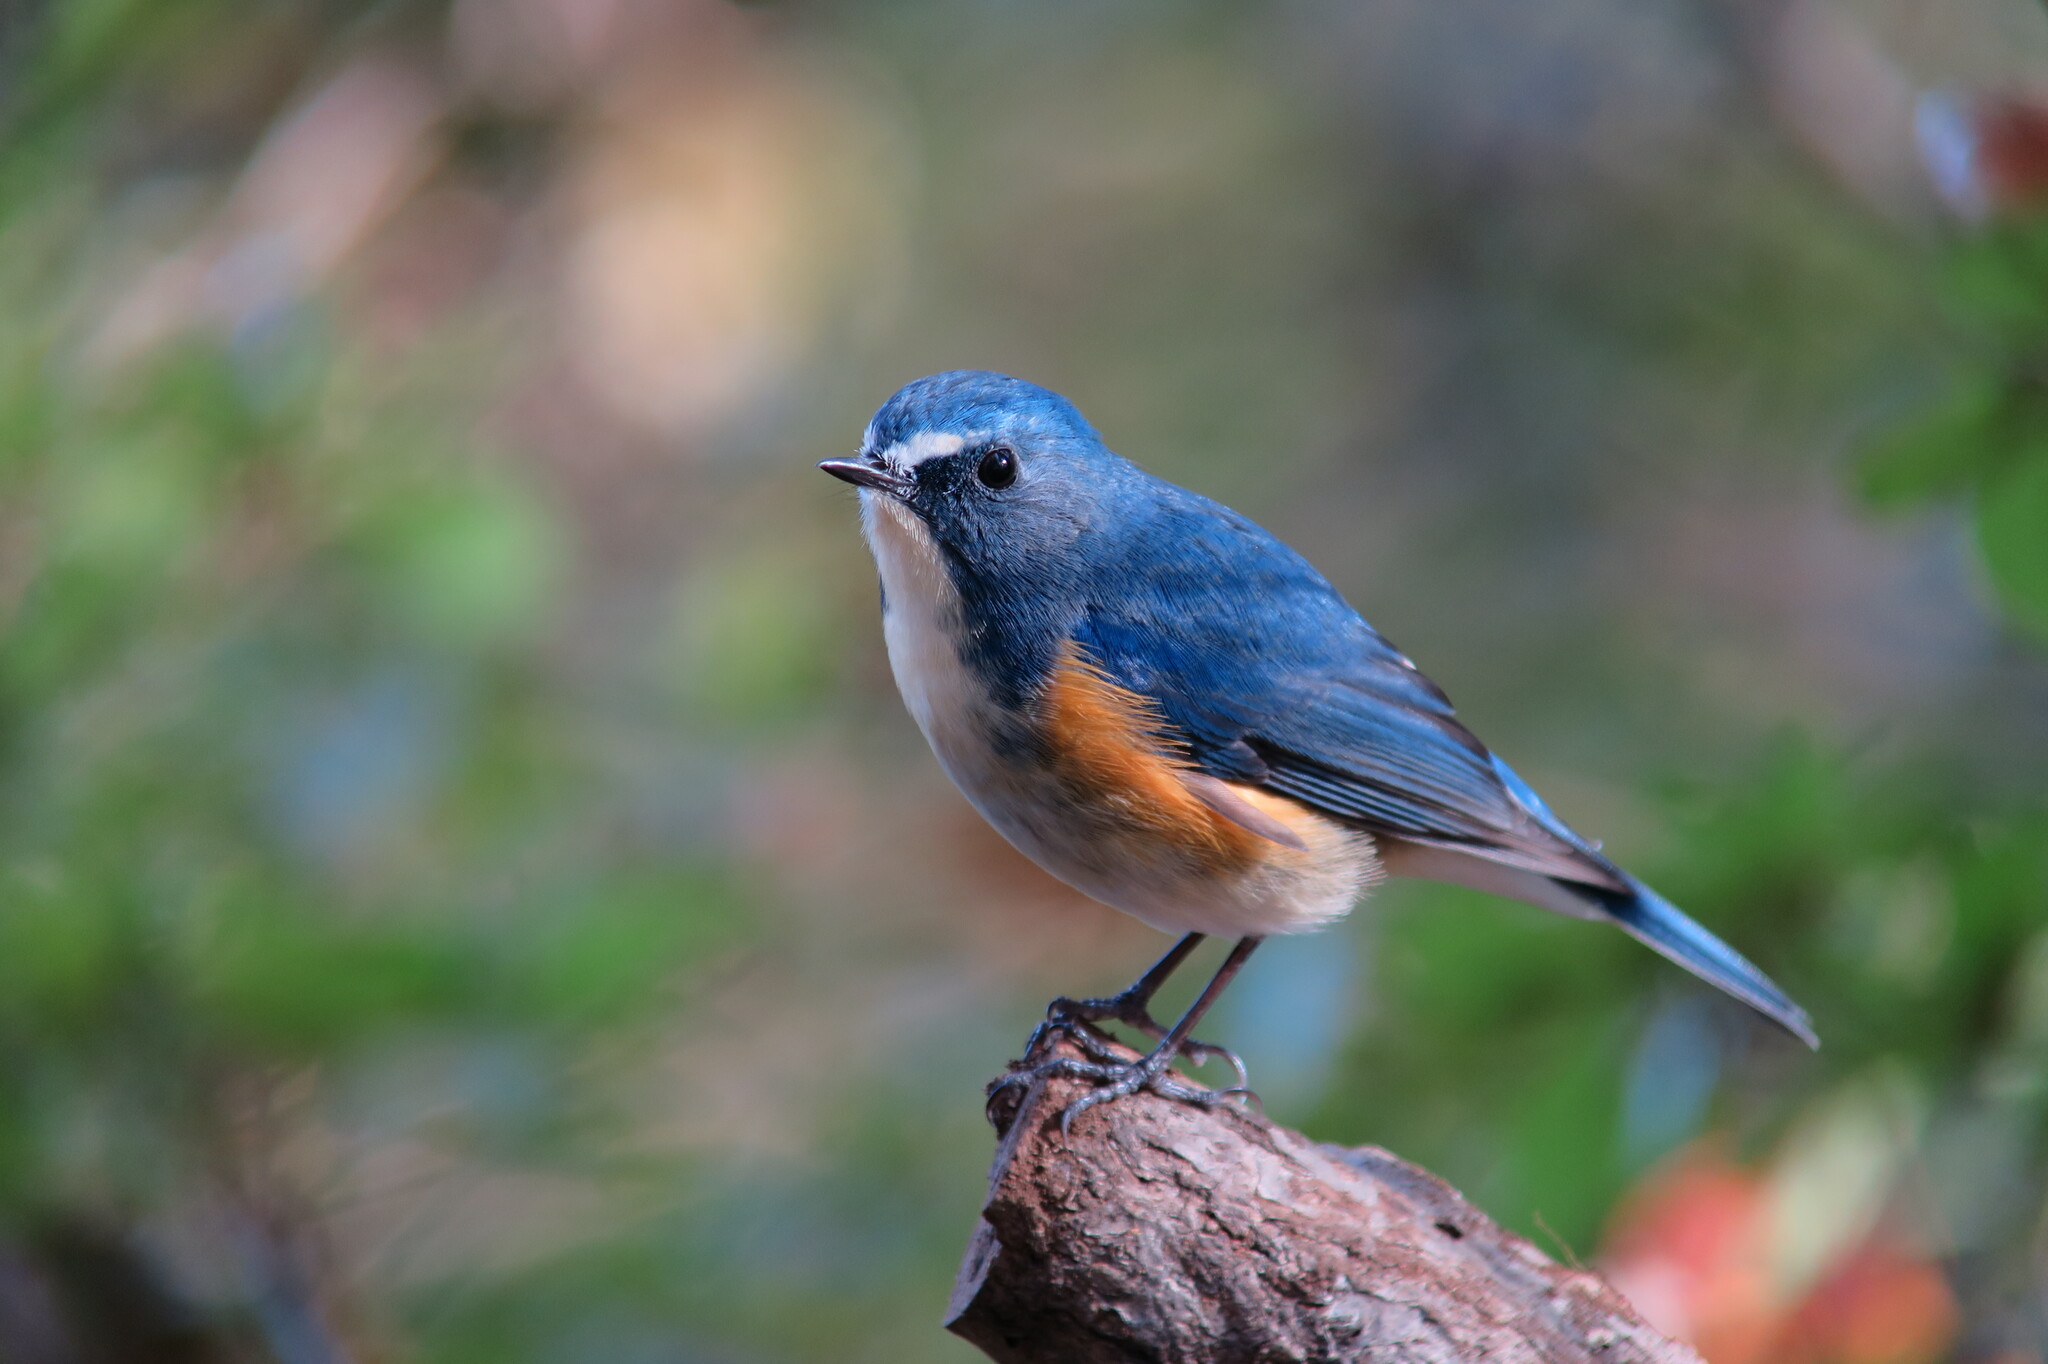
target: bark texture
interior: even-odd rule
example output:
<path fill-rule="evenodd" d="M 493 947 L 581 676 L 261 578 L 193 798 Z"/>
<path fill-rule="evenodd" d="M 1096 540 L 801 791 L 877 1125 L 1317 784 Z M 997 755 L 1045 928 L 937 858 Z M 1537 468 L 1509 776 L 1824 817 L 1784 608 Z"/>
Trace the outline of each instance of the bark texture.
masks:
<path fill-rule="evenodd" d="M 1596 1274 L 1556 1264 L 1525 1240 L 1502 1230 L 1438 1178 L 1379 1149 L 1321 1146 L 1233 1103 L 1209 1111 L 1143 1094 L 1088 1110 L 1063 1137 L 1058 1114 L 1085 1086 L 1053 1079 L 990 1111 L 1000 1134 L 987 1201 L 959 1273 L 946 1326 L 1003 1364 L 1307 1364 L 1311 1361 L 1438 1362 L 1599 1361 L 1603 1364 L 1700 1364 L 1695 1353 L 1655 1332 Z"/>

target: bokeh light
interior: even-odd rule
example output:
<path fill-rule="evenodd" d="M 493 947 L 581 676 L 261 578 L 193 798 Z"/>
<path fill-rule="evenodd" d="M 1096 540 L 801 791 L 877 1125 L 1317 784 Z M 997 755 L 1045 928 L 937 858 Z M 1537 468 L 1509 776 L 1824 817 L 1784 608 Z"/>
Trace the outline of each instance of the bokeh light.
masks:
<path fill-rule="evenodd" d="M 1619 935 L 1445 887 L 1394 886 L 1337 930 L 1262 952 L 1217 1013 L 1276 1117 L 1325 1141 L 1381 1143 L 1444 1174 L 1501 1222 L 1609 1271 L 1647 1312 L 1724 1364 L 2040 1361 L 2048 1351 L 2048 634 L 2047 177 L 2048 12 L 2019 0 L 1502 0 L 1234 5 L 729 3 L 725 0 L 41 0 L 0 17 L 0 1355 L 34 1364 L 162 1359 L 879 1362 L 971 1359 L 937 1327 L 991 1150 L 979 1094 L 1054 994 L 1115 989 L 1160 951 L 1158 936 L 1054 884 L 1002 844 L 947 786 L 893 694 L 849 492 L 817 474 L 898 384 L 939 368 L 996 367 L 1067 391 L 1123 454 L 1248 512 L 1307 552 L 1569 819 L 1769 970 L 1813 1011 L 1826 1048 L 1808 1057 Z"/>

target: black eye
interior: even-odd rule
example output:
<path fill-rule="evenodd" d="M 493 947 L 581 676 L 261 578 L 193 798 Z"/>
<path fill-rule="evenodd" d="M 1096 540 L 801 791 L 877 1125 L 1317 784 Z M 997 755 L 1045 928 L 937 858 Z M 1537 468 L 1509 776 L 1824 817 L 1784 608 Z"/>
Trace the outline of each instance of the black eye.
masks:
<path fill-rule="evenodd" d="M 1018 462 L 1015 453 L 1007 447 L 999 446 L 992 449 L 981 458 L 976 470 L 976 477 L 985 486 L 993 490 L 1000 490 L 1008 487 L 1014 483 L 1018 472 Z"/>

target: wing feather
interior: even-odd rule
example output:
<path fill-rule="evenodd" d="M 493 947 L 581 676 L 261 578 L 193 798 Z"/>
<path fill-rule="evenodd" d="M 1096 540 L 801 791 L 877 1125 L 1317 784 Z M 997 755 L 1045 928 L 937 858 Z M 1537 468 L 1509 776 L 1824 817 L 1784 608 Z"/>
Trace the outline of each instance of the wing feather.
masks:
<path fill-rule="evenodd" d="M 1364 620 L 1308 562 L 1246 519 L 1176 488 L 1193 505 L 1128 541 L 1130 552 L 1104 572 L 1074 635 L 1117 682 L 1154 698 L 1201 768 L 1220 779 L 1252 782 L 1369 831 L 1474 854 L 1496 862 L 1607 889 L 1625 887 L 1618 871 L 1547 809 L 1531 790 L 1459 723 L 1445 694 Z"/>

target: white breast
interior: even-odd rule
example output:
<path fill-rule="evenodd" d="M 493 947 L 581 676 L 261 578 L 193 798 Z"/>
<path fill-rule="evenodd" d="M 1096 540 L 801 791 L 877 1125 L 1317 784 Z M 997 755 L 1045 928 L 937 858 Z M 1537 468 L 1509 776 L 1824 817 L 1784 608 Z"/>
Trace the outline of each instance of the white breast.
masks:
<path fill-rule="evenodd" d="M 992 817 L 981 792 L 995 774 L 980 716 L 986 704 L 981 685 L 970 673 L 958 647 L 964 631 L 960 599 L 929 531 L 922 520 L 889 496 L 864 491 L 861 495 L 864 533 L 877 564 L 885 597 L 884 634 L 892 670 L 904 703 L 948 774 L 984 815 Z"/>

